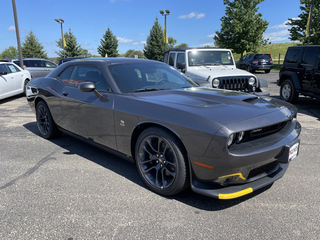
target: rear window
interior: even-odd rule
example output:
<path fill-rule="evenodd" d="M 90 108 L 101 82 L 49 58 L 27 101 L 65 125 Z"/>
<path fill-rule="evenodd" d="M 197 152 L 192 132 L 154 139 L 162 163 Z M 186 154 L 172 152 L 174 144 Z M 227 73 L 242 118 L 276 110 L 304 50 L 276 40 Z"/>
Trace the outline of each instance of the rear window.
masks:
<path fill-rule="evenodd" d="M 254 58 L 257 59 L 270 59 L 271 58 L 270 54 L 256 54 Z"/>

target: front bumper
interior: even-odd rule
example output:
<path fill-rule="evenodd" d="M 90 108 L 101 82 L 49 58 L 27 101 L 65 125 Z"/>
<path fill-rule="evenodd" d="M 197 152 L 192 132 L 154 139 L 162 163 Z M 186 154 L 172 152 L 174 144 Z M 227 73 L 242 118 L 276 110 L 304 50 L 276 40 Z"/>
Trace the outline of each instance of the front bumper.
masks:
<path fill-rule="evenodd" d="M 194 192 L 210 197 L 221 199 L 231 199 L 240 197 L 251 193 L 266 186 L 270 185 L 283 176 L 287 169 L 289 164 L 290 158 L 290 148 L 295 145 L 300 143 L 300 139 L 296 139 L 289 144 L 283 147 L 283 150 L 279 156 L 278 155 L 275 162 L 275 168 L 269 169 L 265 172 L 261 173 L 257 176 L 255 176 L 250 179 L 245 179 L 246 182 L 242 184 L 223 186 L 216 184 L 201 182 L 193 177 L 191 183 L 191 187 Z M 238 173 L 237 176 L 242 177 L 242 173 Z"/>

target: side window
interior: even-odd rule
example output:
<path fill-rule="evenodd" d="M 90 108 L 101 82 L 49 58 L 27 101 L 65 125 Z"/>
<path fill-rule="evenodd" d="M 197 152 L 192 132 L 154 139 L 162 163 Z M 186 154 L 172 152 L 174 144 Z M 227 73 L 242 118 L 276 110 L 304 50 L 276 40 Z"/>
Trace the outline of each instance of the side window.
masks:
<path fill-rule="evenodd" d="M 284 62 L 291 63 L 297 63 L 300 50 L 298 49 L 289 49 L 286 54 L 286 56 Z"/>
<path fill-rule="evenodd" d="M 83 82 L 87 82 L 87 81 L 95 83 L 97 89 L 100 90 L 108 91 L 109 90 L 109 86 L 107 82 L 98 68 L 91 66 L 83 65 L 79 65 L 78 67 L 77 65 L 71 75 L 70 80 L 68 84 L 73 86 L 77 86 Z"/>
<path fill-rule="evenodd" d="M 177 64 L 180 63 L 180 64 L 184 64 L 185 62 L 185 53 L 178 53 L 177 56 Z"/>
<path fill-rule="evenodd" d="M 74 66 L 71 66 L 67 68 L 61 73 L 60 74 L 58 77 L 59 79 L 64 80 L 69 80 L 72 73 L 74 69 Z"/>
<path fill-rule="evenodd" d="M 20 71 L 17 67 L 12 64 L 7 64 L 7 66 L 11 73 L 19 72 Z"/>
<path fill-rule="evenodd" d="M 5 64 L 0 64 L 0 72 L 4 72 L 8 73 L 8 70 Z"/>
<path fill-rule="evenodd" d="M 314 66 L 317 58 L 317 51 L 313 49 L 308 49 L 304 51 L 303 56 L 301 62 L 301 64 L 311 65 Z"/>
<path fill-rule="evenodd" d="M 50 68 L 55 68 L 58 66 L 53 63 L 49 61 L 44 61 L 45 65 L 45 67 Z"/>
<path fill-rule="evenodd" d="M 41 60 L 27 60 L 25 65 L 28 67 L 45 67 L 44 62 Z"/>
<path fill-rule="evenodd" d="M 176 53 L 170 53 L 169 60 L 169 65 L 174 66 L 174 62 L 176 54 Z"/>

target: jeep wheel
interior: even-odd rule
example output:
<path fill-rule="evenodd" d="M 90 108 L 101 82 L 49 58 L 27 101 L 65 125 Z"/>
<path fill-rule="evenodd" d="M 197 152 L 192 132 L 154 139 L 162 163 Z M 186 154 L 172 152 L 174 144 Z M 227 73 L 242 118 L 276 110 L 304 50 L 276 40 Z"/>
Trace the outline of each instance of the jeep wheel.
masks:
<path fill-rule="evenodd" d="M 265 73 L 270 73 L 270 70 L 265 70 Z"/>
<path fill-rule="evenodd" d="M 291 80 L 286 80 L 281 83 L 280 92 L 280 98 L 285 101 L 292 103 L 296 102 L 296 99 L 297 101 L 299 95 L 295 89 L 295 88 Z"/>

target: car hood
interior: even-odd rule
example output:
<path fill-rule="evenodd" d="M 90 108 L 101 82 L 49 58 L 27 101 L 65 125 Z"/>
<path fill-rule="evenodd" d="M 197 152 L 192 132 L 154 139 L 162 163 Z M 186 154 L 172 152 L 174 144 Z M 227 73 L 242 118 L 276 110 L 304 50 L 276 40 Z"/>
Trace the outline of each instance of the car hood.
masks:
<path fill-rule="evenodd" d="M 214 122 L 222 126 L 226 126 L 231 130 L 237 130 L 239 125 L 247 129 L 257 128 L 262 126 L 266 126 L 292 119 L 296 116 L 297 109 L 292 105 L 279 100 L 267 97 L 261 97 L 254 95 L 240 92 L 225 90 L 220 90 L 204 88 L 188 88 L 179 90 L 168 90 L 133 94 L 142 101 L 152 103 L 151 110 L 156 111 L 162 107 L 169 108 L 172 110 L 172 116 L 165 116 L 168 118 L 186 117 L 195 120 L 197 124 L 206 124 Z"/>
<path fill-rule="evenodd" d="M 241 76 L 252 76 L 256 77 L 254 75 L 246 71 L 238 69 L 234 66 L 219 65 L 215 66 L 203 66 L 189 67 L 187 72 L 186 75 L 193 79 L 197 79 L 206 80 L 210 75 L 210 79 L 212 79 L 216 77 L 220 77 Z"/>

